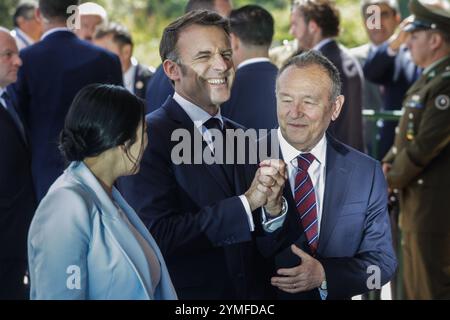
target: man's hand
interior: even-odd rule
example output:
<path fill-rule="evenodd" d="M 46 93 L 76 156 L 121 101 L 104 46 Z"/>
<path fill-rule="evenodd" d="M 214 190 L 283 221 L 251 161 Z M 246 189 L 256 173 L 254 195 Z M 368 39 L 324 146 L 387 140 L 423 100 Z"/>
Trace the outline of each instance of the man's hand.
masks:
<path fill-rule="evenodd" d="M 277 215 L 281 211 L 282 203 L 281 197 L 285 180 L 287 176 L 285 163 L 281 160 L 272 160 L 274 159 L 261 162 L 260 167 L 257 171 L 250 187 L 245 195 L 250 205 L 252 211 L 267 204 L 269 210 L 268 214 L 273 214 Z"/>
<path fill-rule="evenodd" d="M 391 170 L 392 166 L 392 164 L 388 163 L 384 163 L 386 162 L 382 163 L 382 169 L 385 177 L 387 177 L 388 172 Z"/>
<path fill-rule="evenodd" d="M 261 172 L 262 175 L 259 178 L 259 182 L 265 186 L 270 188 L 270 192 L 268 194 L 267 202 L 264 207 L 267 214 L 273 217 L 275 217 L 279 215 L 282 209 L 282 198 L 284 186 L 287 179 L 287 174 L 286 165 L 283 160 L 277 159 L 270 159 L 262 161 L 260 164 Z"/>
<path fill-rule="evenodd" d="M 389 42 L 389 48 L 393 51 L 397 53 L 401 45 L 405 43 L 408 39 L 410 35 L 410 33 L 404 31 L 404 28 L 408 25 L 413 21 L 413 17 L 409 16 L 401 22 L 398 28 L 399 31 L 390 37 Z"/>
<path fill-rule="evenodd" d="M 270 193 L 270 188 L 263 186 L 259 181 L 261 174 L 261 168 L 259 168 L 255 174 L 255 176 L 249 189 L 244 194 L 247 199 L 250 206 L 251 211 L 253 211 L 260 207 L 261 207 L 267 203 L 268 194 Z"/>
<path fill-rule="evenodd" d="M 293 253 L 300 257 L 302 261 L 300 265 L 292 268 L 277 269 L 277 273 L 281 277 L 271 277 L 271 284 L 283 291 L 290 293 L 295 293 L 307 291 L 317 288 L 326 280 L 324 268 L 320 262 L 300 249 L 296 245 L 291 245 L 291 249 Z"/>

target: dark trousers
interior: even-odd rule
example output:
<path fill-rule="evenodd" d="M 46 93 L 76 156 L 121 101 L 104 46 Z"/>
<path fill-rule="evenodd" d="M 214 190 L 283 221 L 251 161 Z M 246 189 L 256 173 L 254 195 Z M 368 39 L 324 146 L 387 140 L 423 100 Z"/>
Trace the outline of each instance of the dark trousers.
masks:
<path fill-rule="evenodd" d="M 27 269 L 27 262 L 18 260 L 0 260 L 0 300 L 24 300 L 29 299 L 29 285 L 24 283 L 24 279 L 26 275 Z"/>

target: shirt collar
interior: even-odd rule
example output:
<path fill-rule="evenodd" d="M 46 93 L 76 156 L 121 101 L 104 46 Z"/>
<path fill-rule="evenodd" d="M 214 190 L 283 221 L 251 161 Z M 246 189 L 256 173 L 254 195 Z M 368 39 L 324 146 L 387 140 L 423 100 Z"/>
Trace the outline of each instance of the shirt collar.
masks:
<path fill-rule="evenodd" d="M 18 37 L 23 39 L 26 45 L 30 45 L 35 43 L 35 41 L 31 38 L 24 32 L 19 28 L 17 27 L 16 29 L 15 27 L 13 31 L 12 32 Z"/>
<path fill-rule="evenodd" d="M 322 40 L 314 46 L 312 50 L 317 50 L 317 51 L 319 50 L 324 46 L 329 43 L 333 41 L 333 39 L 331 38 L 327 38 Z"/>
<path fill-rule="evenodd" d="M 426 75 L 427 74 L 430 72 L 437 66 L 442 62 L 450 58 L 450 55 L 448 55 L 434 62 L 424 69 L 422 73 Z"/>
<path fill-rule="evenodd" d="M 277 132 L 281 150 L 284 160 L 287 164 L 289 162 L 295 167 L 297 167 L 297 163 L 296 159 L 299 154 L 306 153 L 296 149 L 283 137 L 280 128 L 278 128 Z M 311 153 L 320 164 L 324 164 L 326 159 L 326 153 L 327 141 L 325 133 L 319 141 L 312 149 L 309 153 Z"/>
<path fill-rule="evenodd" d="M 270 62 L 270 59 L 266 57 L 258 57 L 256 58 L 251 58 L 243 61 L 237 66 L 236 70 L 245 66 L 251 64 L 262 62 Z"/>
<path fill-rule="evenodd" d="M 41 40 L 43 40 L 51 34 L 62 31 L 71 32 L 72 32 L 71 30 L 66 27 L 55 27 L 57 28 L 53 28 L 47 31 L 41 36 Z"/>
<path fill-rule="evenodd" d="M 201 129 L 202 125 L 211 118 L 211 115 L 204 110 L 200 107 L 194 104 L 183 97 L 176 92 L 175 91 L 173 98 L 181 107 L 188 115 L 193 122 L 197 129 Z M 219 119 L 223 128 L 223 120 L 219 108 L 217 114 L 213 117 Z"/>
<path fill-rule="evenodd" d="M 137 66 L 136 65 L 132 63 L 128 69 L 123 75 L 124 84 L 128 90 L 129 90 L 134 93 L 134 77 L 136 70 Z"/>

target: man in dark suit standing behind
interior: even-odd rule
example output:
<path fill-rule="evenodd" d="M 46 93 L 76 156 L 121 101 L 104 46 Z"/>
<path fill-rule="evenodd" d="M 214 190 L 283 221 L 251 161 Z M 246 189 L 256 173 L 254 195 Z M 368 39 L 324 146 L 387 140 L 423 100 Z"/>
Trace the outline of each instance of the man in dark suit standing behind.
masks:
<path fill-rule="evenodd" d="M 357 60 L 351 56 L 346 48 L 339 44 L 334 38 L 338 36 L 339 32 L 340 17 L 339 12 L 335 5 L 329 0 L 311 0 L 307 1 L 299 0 L 294 1 L 291 13 L 291 33 L 295 36 L 298 41 L 300 52 L 304 50 L 318 50 L 334 64 L 339 71 L 342 83 L 342 92 L 346 99 L 340 116 L 337 121 L 333 122 L 328 130 L 339 140 L 355 148 L 360 151 L 364 151 L 364 145 L 362 121 L 362 108 L 363 74 Z"/>
<path fill-rule="evenodd" d="M 26 124 L 30 130 L 30 140 L 32 156 L 32 171 L 38 201 L 45 195 L 49 187 L 62 172 L 64 167 L 63 159 L 59 153 L 57 146 L 58 136 L 62 128 L 67 111 L 76 93 L 85 86 L 92 83 L 101 83 L 122 84 L 122 76 L 120 62 L 116 56 L 105 50 L 79 39 L 67 26 L 71 20 L 69 7 L 78 4 L 78 0 L 40 0 L 37 13 L 44 24 L 44 34 L 40 42 L 20 52 L 23 64 L 19 70 L 17 82 L 13 86 L 13 92 L 19 109 L 23 112 Z"/>
<path fill-rule="evenodd" d="M 143 156 L 139 173 L 122 181 L 120 187 L 125 197 L 136 210 L 157 241 L 165 257 L 178 296 L 182 299 L 247 299 L 264 298 L 264 287 L 268 287 L 268 280 L 260 275 L 265 266 L 255 261 L 258 257 L 252 241 L 252 232 L 259 216 L 251 213 L 263 206 L 270 217 L 275 217 L 282 213 L 281 189 L 284 184 L 284 165 L 281 161 L 265 165 L 256 171 L 254 166 L 227 161 L 223 164 L 216 162 L 208 164 L 203 156 L 210 150 L 216 155 L 221 152 L 219 140 L 230 143 L 230 132 L 242 127 L 220 115 L 220 105 L 229 98 L 234 75 L 232 60 L 232 51 L 229 38 L 228 21 L 212 11 L 192 11 L 173 22 L 165 29 L 161 40 L 160 51 L 165 73 L 175 84 L 175 95 L 166 101 L 159 109 L 147 116 L 149 145 Z M 181 156 L 175 149 L 179 143 L 188 143 Z M 188 136 L 180 142 L 173 138 L 178 132 Z M 211 136 L 214 131 L 221 134 L 214 141 Z M 267 185 L 260 185 L 268 180 L 272 182 Z M 266 189 L 270 185 L 272 192 Z"/>
<path fill-rule="evenodd" d="M 98 29 L 94 35 L 93 43 L 114 53 L 119 57 L 122 68 L 124 85 L 129 91 L 144 100 L 147 85 L 153 74 L 155 68 L 150 69 L 149 67 L 139 63 L 133 55 L 134 43 L 130 32 L 122 25 L 112 22 L 106 27 Z"/>
<path fill-rule="evenodd" d="M 275 80 L 278 68 L 269 61 L 268 50 L 271 44 L 274 31 L 274 22 L 270 13 L 262 7 L 255 5 L 248 5 L 231 11 L 230 18 L 231 42 L 233 50 L 233 60 L 236 70 L 236 77 L 232 88 L 230 100 L 222 105 L 221 110 L 223 115 L 247 128 L 258 129 L 269 129 L 276 128 L 277 124 L 276 113 Z"/>
<path fill-rule="evenodd" d="M 6 86 L 16 81 L 18 68 L 22 64 L 15 41 L 7 29 L 0 27 L 0 142 L 2 153 L 0 160 L 0 285 L 0 300 L 7 299 L 28 299 L 28 288 L 24 283 L 27 267 L 27 235 L 29 226 L 36 207 L 36 203 L 31 172 L 31 160 L 27 136 L 24 125 L 16 108 L 6 90 Z"/>

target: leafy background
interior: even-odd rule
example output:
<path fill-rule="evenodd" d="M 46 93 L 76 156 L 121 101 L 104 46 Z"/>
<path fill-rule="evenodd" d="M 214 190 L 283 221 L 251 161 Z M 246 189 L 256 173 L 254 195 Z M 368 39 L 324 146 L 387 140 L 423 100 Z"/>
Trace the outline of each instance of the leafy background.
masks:
<path fill-rule="evenodd" d="M 183 13 L 186 0 L 97 0 L 96 2 L 104 6 L 108 13 L 110 20 L 119 22 L 128 27 L 132 34 L 135 45 L 134 55 L 142 62 L 148 65 L 157 66 L 160 62 L 158 51 L 159 42 L 163 29 L 170 21 Z M 341 32 L 339 40 L 348 47 L 354 47 L 367 41 L 367 37 L 363 28 L 359 5 L 360 0 L 336 0 L 337 7 L 341 10 Z M 256 3 L 264 7 L 271 12 L 275 20 L 275 33 L 273 45 L 277 45 L 286 39 L 291 40 L 292 38 L 289 34 L 289 22 L 290 0 L 233 0 L 234 7 L 239 7 L 247 4 Z M 15 6 L 20 2 L 17 0 L 0 0 L 0 25 L 12 28 L 12 16 Z M 404 4 L 409 0 L 399 0 Z"/>

